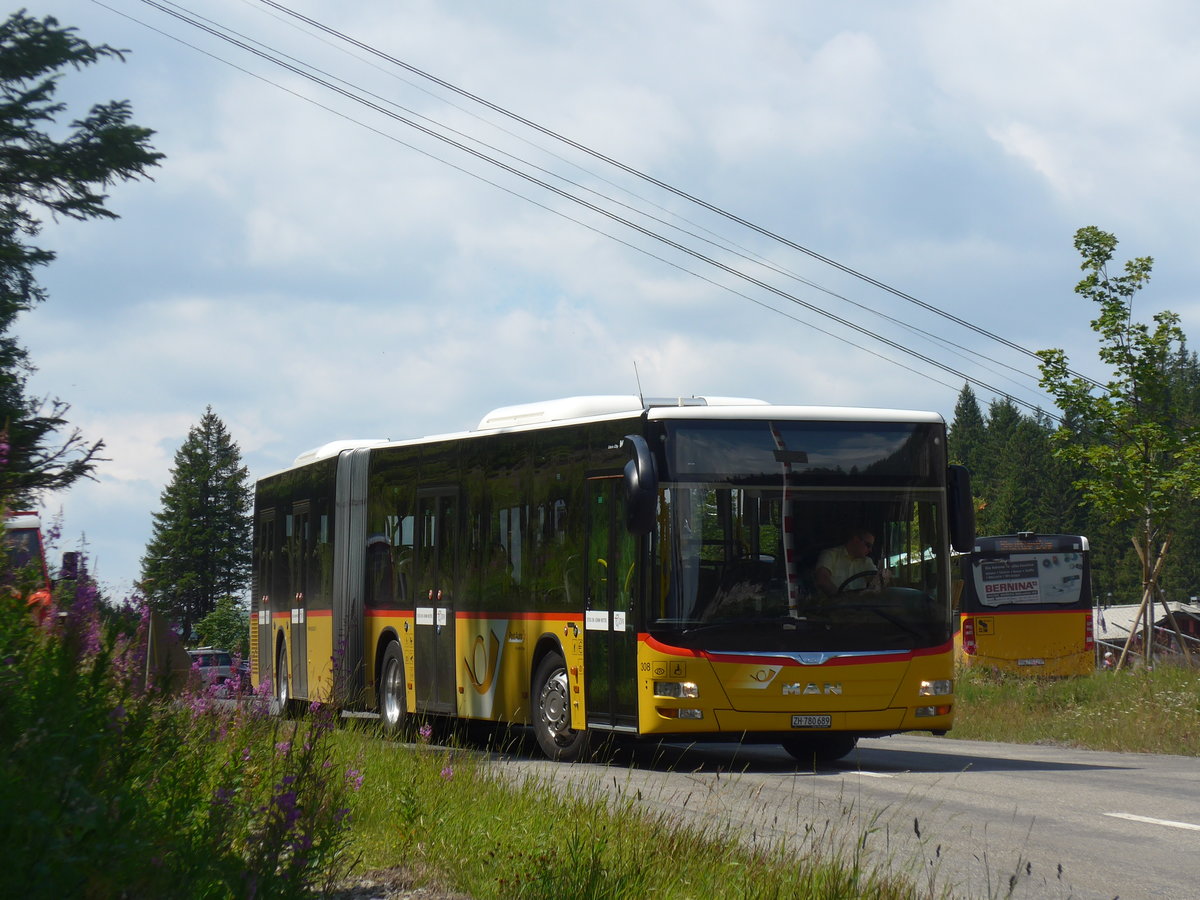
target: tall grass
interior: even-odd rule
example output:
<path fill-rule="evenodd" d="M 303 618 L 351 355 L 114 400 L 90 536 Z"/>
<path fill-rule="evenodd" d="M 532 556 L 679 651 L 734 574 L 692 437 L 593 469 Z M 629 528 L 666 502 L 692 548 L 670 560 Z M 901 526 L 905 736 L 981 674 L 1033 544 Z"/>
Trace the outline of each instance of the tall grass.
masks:
<path fill-rule="evenodd" d="M 952 738 L 1054 744 L 1090 749 L 1200 756 L 1200 669 L 1161 663 L 1150 669 L 1097 671 L 1093 675 L 1062 679 L 1036 679 L 977 669 L 960 670 L 957 685 L 957 706 Z"/>
<path fill-rule="evenodd" d="M 599 797 L 560 796 L 557 789 L 535 780 L 513 785 L 472 755 L 430 747 L 416 753 L 356 733 L 342 736 L 343 750 L 360 754 L 368 779 L 356 801 L 354 844 L 366 868 L 384 868 L 402 863 L 409 872 L 436 878 L 479 900 L 514 897 L 691 897 L 904 898 L 957 896 L 931 872 L 921 882 L 865 865 L 865 851 L 874 836 L 870 824 L 858 835 L 836 827 L 806 848 L 743 845 L 731 834 L 692 827 L 646 813 L 632 802 L 623 806 Z M 959 672 L 955 738 L 1055 744 L 1086 748 L 1200 756 L 1200 671 L 1161 664 L 1152 670 L 1102 672 L 1074 679 L 1038 680 L 976 670 Z M 1019 873 L 988 888 L 985 896 L 1010 896 L 1021 879 Z"/>
<path fill-rule="evenodd" d="M 380 742 L 369 733 L 345 732 L 340 736 L 342 749 L 360 759 L 368 778 L 355 798 L 354 845 L 366 870 L 399 866 L 480 900 L 513 900 L 568 897 L 589 900 L 628 898 L 800 898 L 901 900 L 937 895 L 918 890 L 910 880 L 864 863 L 866 834 L 849 836 L 844 846 L 832 840 L 801 853 L 780 844 L 747 846 L 724 829 L 687 826 L 672 818 L 645 813 L 634 796 L 615 803 L 598 791 L 569 793 L 536 778 L 512 782 L 479 755 L 430 746 L 414 748 Z"/>

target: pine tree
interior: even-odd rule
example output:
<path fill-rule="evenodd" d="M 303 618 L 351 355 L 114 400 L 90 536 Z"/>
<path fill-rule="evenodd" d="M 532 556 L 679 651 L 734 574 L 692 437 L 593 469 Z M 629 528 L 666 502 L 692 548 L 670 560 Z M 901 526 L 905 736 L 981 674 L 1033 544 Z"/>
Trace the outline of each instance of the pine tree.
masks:
<path fill-rule="evenodd" d="M 966 466 L 973 475 L 981 468 L 983 447 L 986 437 L 986 427 L 976 397 L 968 383 L 961 391 L 955 407 L 954 416 L 948 432 L 949 462 Z"/>
<path fill-rule="evenodd" d="M 250 571 L 251 490 L 246 467 L 242 465 L 238 446 L 231 439 L 222 422 L 209 405 L 199 424 L 191 429 L 186 440 L 176 454 L 171 480 L 161 495 L 162 510 L 154 514 L 153 533 L 141 563 L 142 588 L 151 605 L 182 625 L 184 636 L 190 636 L 194 624 L 214 610 L 220 597 L 245 595 Z"/>
<path fill-rule="evenodd" d="M 1026 526 L 1031 530 L 1047 533 L 1080 534 L 1092 538 L 1088 528 L 1088 510 L 1075 483 L 1080 474 L 1076 467 L 1053 453 L 1053 434 L 1057 425 L 1048 415 L 1039 412 L 1031 421 L 1036 428 L 1029 433 L 1029 445 L 1026 456 L 1029 461 L 1026 474 L 1029 491 L 1031 518 Z"/>
<path fill-rule="evenodd" d="M 980 468 L 979 478 L 973 478 L 973 491 L 980 500 L 980 507 L 977 514 L 977 533 L 987 535 L 1009 534 L 1027 527 L 1019 522 L 1021 496 L 1019 482 L 1023 464 L 1019 435 L 1022 416 L 1013 402 L 1006 398 L 995 400 L 990 404 L 984 441 L 979 456 L 988 463 Z"/>
<path fill-rule="evenodd" d="M 55 124 L 67 107 L 53 98 L 63 70 L 79 70 L 106 58 L 122 58 L 121 52 L 107 46 L 92 46 L 50 17 L 40 20 L 17 11 L 0 24 L 0 435 L 7 446 L 6 465 L 0 468 L 0 491 L 10 503 L 27 504 L 41 491 L 63 488 L 92 472 L 104 443 L 86 441 L 76 428 L 64 436 L 66 402 L 26 396 L 27 379 L 33 368 L 27 353 L 11 332 L 18 318 L 47 297 L 35 277 L 37 269 L 53 261 L 55 253 L 29 243 L 39 232 L 45 216 L 83 220 L 117 217 L 105 204 L 107 197 L 101 191 L 113 183 L 140 178 L 163 157 L 149 148 L 150 130 L 130 124 L 131 106 L 123 101 L 100 104 L 66 126 Z"/>

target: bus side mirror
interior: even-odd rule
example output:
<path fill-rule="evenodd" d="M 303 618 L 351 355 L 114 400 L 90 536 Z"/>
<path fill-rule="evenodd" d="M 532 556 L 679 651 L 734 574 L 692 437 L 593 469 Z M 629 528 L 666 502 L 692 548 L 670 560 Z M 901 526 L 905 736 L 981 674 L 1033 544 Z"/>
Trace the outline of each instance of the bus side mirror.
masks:
<path fill-rule="evenodd" d="M 626 491 L 626 525 L 629 532 L 637 536 L 649 534 L 654 528 L 657 507 L 658 479 L 653 457 L 645 438 L 639 435 L 626 435 L 623 442 L 633 450 L 633 456 L 624 466 L 624 476 Z"/>
<path fill-rule="evenodd" d="M 975 513 L 971 491 L 969 470 L 964 466 L 951 464 L 948 468 L 947 486 L 950 541 L 953 548 L 962 553 L 970 552 L 973 548 L 975 537 Z"/>

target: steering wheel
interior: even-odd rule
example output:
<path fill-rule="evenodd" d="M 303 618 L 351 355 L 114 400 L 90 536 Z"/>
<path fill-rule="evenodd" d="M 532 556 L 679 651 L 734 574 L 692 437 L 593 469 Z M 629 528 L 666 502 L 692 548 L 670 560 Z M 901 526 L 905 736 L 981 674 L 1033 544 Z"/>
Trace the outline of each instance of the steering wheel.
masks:
<path fill-rule="evenodd" d="M 847 586 L 858 580 L 863 579 L 869 580 L 877 576 L 878 573 L 873 569 L 863 571 L 855 574 L 845 579 L 839 587 L 837 593 L 842 593 L 847 592 Z M 867 584 L 861 587 L 855 588 L 854 591 L 861 591 L 867 589 Z"/>

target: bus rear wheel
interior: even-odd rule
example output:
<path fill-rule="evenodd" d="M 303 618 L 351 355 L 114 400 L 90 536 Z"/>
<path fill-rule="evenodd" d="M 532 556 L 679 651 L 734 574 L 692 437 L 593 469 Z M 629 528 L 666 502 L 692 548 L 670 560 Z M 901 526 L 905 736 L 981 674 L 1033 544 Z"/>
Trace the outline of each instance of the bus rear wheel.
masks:
<path fill-rule="evenodd" d="M 572 729 L 570 725 L 570 699 L 568 678 L 564 658 L 557 653 L 550 653 L 542 659 L 537 668 L 533 681 L 533 726 L 538 743 L 543 753 L 552 760 L 568 762 L 576 761 L 585 755 L 588 741 L 588 731 Z"/>
<path fill-rule="evenodd" d="M 398 642 L 392 641 L 386 649 L 381 667 L 379 685 L 379 714 L 384 731 L 389 734 L 396 734 L 403 728 L 407 714 L 404 667 L 402 654 Z"/>
<path fill-rule="evenodd" d="M 290 709 L 290 695 L 286 644 L 281 644 L 277 656 L 275 692 L 277 703 L 277 714 L 282 717 L 288 716 Z"/>
<path fill-rule="evenodd" d="M 853 735 L 835 734 L 807 734 L 789 738 L 783 742 L 784 749 L 800 763 L 806 766 L 826 764 L 842 759 L 853 751 L 857 743 L 857 737 Z"/>

